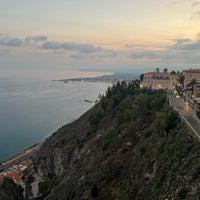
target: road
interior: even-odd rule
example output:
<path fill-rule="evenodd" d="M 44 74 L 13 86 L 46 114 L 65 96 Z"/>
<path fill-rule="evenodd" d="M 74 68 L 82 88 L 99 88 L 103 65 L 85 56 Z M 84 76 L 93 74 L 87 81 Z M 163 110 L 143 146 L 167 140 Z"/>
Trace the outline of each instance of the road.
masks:
<path fill-rule="evenodd" d="M 188 104 L 184 102 L 180 99 L 176 99 L 172 94 L 169 94 L 169 99 L 170 105 L 174 107 L 179 113 L 183 119 L 190 127 L 193 131 L 199 140 L 200 140 L 200 121 L 197 117 L 194 110 L 188 106 Z"/>

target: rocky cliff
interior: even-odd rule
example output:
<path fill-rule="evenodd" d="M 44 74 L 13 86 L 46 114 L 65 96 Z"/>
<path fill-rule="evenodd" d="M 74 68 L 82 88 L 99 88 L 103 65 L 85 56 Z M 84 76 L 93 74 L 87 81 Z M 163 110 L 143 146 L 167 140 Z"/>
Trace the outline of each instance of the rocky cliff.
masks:
<path fill-rule="evenodd" d="M 179 118 L 177 113 L 169 107 L 166 93 L 162 91 L 139 90 L 137 81 L 127 85 L 125 82 L 119 83 L 108 89 L 106 96 L 101 98 L 100 102 L 76 121 L 61 128 L 49 138 L 43 145 L 35 158 L 35 168 L 38 173 L 43 176 L 45 181 L 40 183 L 40 199 L 54 200 L 89 199 L 135 199 L 140 200 L 149 199 L 198 199 L 200 192 L 200 144 L 192 135 L 190 131 Z"/>

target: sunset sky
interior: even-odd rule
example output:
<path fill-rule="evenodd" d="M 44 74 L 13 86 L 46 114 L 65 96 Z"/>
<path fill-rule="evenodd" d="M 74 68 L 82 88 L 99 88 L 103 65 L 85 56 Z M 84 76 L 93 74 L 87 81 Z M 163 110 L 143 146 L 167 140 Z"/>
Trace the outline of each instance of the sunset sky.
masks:
<path fill-rule="evenodd" d="M 200 68 L 200 1 L 196 0 L 129 0 L 51 0 L 0 0 L 0 73 L 15 73 L 23 71 L 68 70 L 109 71 L 134 71 L 151 70 L 157 67 L 163 68 L 166 67 L 170 70 L 179 70 L 183 68 Z"/>

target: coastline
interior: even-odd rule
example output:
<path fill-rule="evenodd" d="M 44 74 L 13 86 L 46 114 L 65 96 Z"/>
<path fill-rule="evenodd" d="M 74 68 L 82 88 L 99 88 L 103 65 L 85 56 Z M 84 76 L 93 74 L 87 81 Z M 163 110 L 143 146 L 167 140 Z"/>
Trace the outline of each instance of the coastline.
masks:
<path fill-rule="evenodd" d="M 54 132 L 63 125 L 67 124 L 76 119 L 86 111 L 91 108 L 92 104 L 83 100 L 95 101 L 100 93 L 103 94 L 106 90 L 108 86 L 107 84 L 99 83 L 95 84 L 89 83 L 76 83 L 68 85 L 61 82 L 55 83 L 50 80 L 46 81 L 46 80 L 39 82 L 35 80 L 21 81 L 13 80 L 13 82 L 7 81 L 3 82 L 1 89 L 6 92 L 1 93 L 1 111 L 5 114 L 1 116 L 0 125 L 2 125 L 2 132 L 0 146 L 1 146 L 0 165 L 5 162 L 14 158 L 21 154 L 35 144 L 39 143 Z"/>
<path fill-rule="evenodd" d="M 7 159 L 2 161 L 1 163 L 0 161 L 0 173 L 3 168 L 3 170 L 7 168 L 8 168 L 13 165 L 16 164 L 20 163 L 21 162 L 25 159 L 30 158 L 39 150 L 42 145 L 48 138 L 52 136 L 53 133 L 58 131 L 59 129 L 59 128 L 57 129 L 47 136 L 40 141 L 34 144 L 23 151 L 19 153 L 15 154 L 17 155 L 12 156 Z M 63 125 L 64 126 L 68 124 L 72 123 L 71 120 L 70 122 Z M 61 125 L 60 129 L 62 127 Z"/>
<path fill-rule="evenodd" d="M 38 147 L 37 146 L 41 143 L 36 143 L 38 144 L 33 145 L 24 151 L 15 155 L 16 156 L 13 156 L 5 160 L 0 163 L 0 171 L 10 167 L 13 165 L 17 164 L 21 162 L 25 159 L 29 158 L 37 151 Z"/>
<path fill-rule="evenodd" d="M 17 154 L 6 159 L 0 162 L 0 175 L 1 173 L 1 172 L 13 166 L 14 165 L 18 164 L 22 162 L 27 159 L 33 160 L 31 159 L 37 151 L 39 151 L 40 148 L 44 142 L 61 128 L 67 125 L 72 123 L 82 116 L 83 115 L 95 105 L 92 106 L 92 107 L 87 110 L 78 117 L 75 119 L 69 120 L 71 121 L 67 122 L 58 128 L 53 131 L 48 135 L 41 140 L 27 148 L 23 151 L 18 153 Z M 81 101 L 88 102 L 86 101 L 88 100 L 83 100 Z M 92 104 L 93 103 L 89 102 L 88 103 Z"/>
<path fill-rule="evenodd" d="M 39 150 L 42 145 L 48 138 L 52 136 L 52 134 L 56 132 L 61 128 L 64 126 L 73 122 L 76 120 L 90 109 L 92 109 L 90 108 L 87 110 L 75 119 L 71 120 L 70 121 L 65 123 L 61 126 L 53 131 L 48 135 L 41 140 L 31 146 L 27 148 L 23 151 L 16 154 L 0 162 L 0 173 L 5 170 L 17 164 L 19 164 L 25 160 L 29 159 L 32 160 L 31 158 L 33 157 L 35 153 Z M 120 74 L 115 74 L 111 75 L 108 75 L 100 77 L 89 78 L 85 78 L 85 80 L 83 81 L 90 82 L 104 82 L 105 80 L 112 84 L 112 83 L 122 79 L 123 78 L 127 76 L 127 74 L 124 75 Z M 94 104 L 97 101 L 93 101 L 86 99 L 84 99 L 80 101 L 82 101 L 87 103 Z M 128 76 L 126 80 L 132 80 L 133 77 Z M 74 79 L 75 83 L 77 80 L 78 82 L 82 80 L 82 78 L 78 78 L 80 79 Z M 93 107 L 95 105 L 91 106 Z M 65 80 L 64 83 L 66 80 L 65 78 Z M 59 80 L 62 81 L 64 80 Z"/>

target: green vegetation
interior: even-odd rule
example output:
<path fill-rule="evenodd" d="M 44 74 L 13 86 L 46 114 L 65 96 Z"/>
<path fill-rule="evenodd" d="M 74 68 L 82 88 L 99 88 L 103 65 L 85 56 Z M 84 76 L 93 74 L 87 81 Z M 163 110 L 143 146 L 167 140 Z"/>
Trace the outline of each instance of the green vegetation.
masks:
<path fill-rule="evenodd" d="M 90 116 L 89 120 L 91 125 L 95 125 L 98 124 L 99 120 L 100 121 L 102 115 L 102 111 L 99 109 L 97 109 L 93 111 Z"/>
<path fill-rule="evenodd" d="M 35 179 L 33 175 L 34 174 L 30 174 L 29 176 L 28 174 L 27 181 L 30 185 Z"/>
<path fill-rule="evenodd" d="M 164 68 L 163 71 L 165 73 L 169 72 L 168 71 L 168 68 Z"/>
<path fill-rule="evenodd" d="M 12 178 L 8 177 L 4 177 L 0 184 L 0 199 L 3 200 L 22 200 L 24 199 L 22 194 L 23 194 L 24 189 L 19 185 L 16 184 Z"/>
<path fill-rule="evenodd" d="M 182 86 L 183 87 L 184 87 L 184 83 L 185 77 L 182 75 L 180 75 L 179 78 L 178 82 L 179 80 L 179 82 Z"/>
<path fill-rule="evenodd" d="M 51 137 L 46 144 L 41 147 L 39 154 L 40 158 L 39 162 L 40 170 L 44 169 L 47 179 L 39 185 L 39 190 L 42 195 L 41 199 L 47 196 L 47 200 L 80 199 L 102 199 L 125 200 L 129 199 L 144 200 L 167 199 L 198 199 L 200 195 L 200 188 L 199 184 L 200 176 L 200 144 L 192 135 L 190 131 L 180 119 L 178 113 L 169 106 L 166 92 L 161 90 L 156 90 L 140 89 L 138 80 L 129 83 L 125 82 L 119 82 L 108 88 L 107 92 L 105 96 L 101 96 L 99 102 L 90 110 L 75 122 L 64 127 Z M 48 172 L 59 172 L 57 167 L 54 171 L 54 166 L 58 167 L 58 160 L 62 165 L 63 169 L 63 174 L 55 176 L 50 174 L 48 177 Z M 58 159 L 58 155 L 61 155 L 62 162 Z"/>
<path fill-rule="evenodd" d="M 135 81 L 131 83 L 124 82 L 115 84 L 110 88 L 109 86 L 106 96 L 102 96 L 99 104 L 92 111 L 90 115 L 89 120 L 91 125 L 97 125 L 105 115 L 112 115 L 113 122 L 108 134 L 108 139 L 115 138 L 116 133 L 120 133 L 125 127 L 127 134 L 131 134 L 131 132 L 135 132 L 143 129 L 150 123 L 148 122 L 153 122 L 154 126 L 154 131 L 163 133 L 166 135 L 179 124 L 180 120 L 177 112 L 171 109 L 169 106 L 166 92 L 161 90 L 159 91 L 156 90 L 152 91 L 147 89 L 139 90 L 139 81 Z"/>
<path fill-rule="evenodd" d="M 200 111 L 196 111 L 196 114 L 199 119 L 200 119 Z"/>
<path fill-rule="evenodd" d="M 113 190 L 112 188 L 112 195 L 114 199 L 115 200 L 128 200 L 128 197 L 125 191 L 123 191 L 118 188 L 114 188 Z"/>
<path fill-rule="evenodd" d="M 52 174 L 50 174 L 47 180 L 43 181 L 39 183 L 39 193 L 43 196 L 38 199 L 43 199 L 45 197 L 50 193 L 51 189 L 55 184 L 57 179 L 57 176 L 56 176 Z"/>
<path fill-rule="evenodd" d="M 120 84 L 119 82 L 108 89 L 106 96 L 101 97 L 101 101 L 96 106 L 92 112 L 100 113 L 96 127 L 100 126 L 102 121 L 106 118 L 113 119 L 109 121 L 109 129 L 106 134 L 103 147 L 103 151 L 115 151 L 120 147 L 116 142 L 120 142 L 119 137 L 135 145 L 138 143 L 139 153 L 130 158 L 123 159 L 124 163 L 122 171 L 118 171 L 117 166 L 112 166 L 109 175 L 110 179 L 113 179 L 114 185 L 112 189 L 111 194 L 114 199 L 132 199 L 130 192 L 134 190 L 131 187 L 139 188 L 144 187 L 142 195 L 136 188 L 135 191 L 136 199 L 158 199 L 158 196 L 167 192 L 167 190 L 174 190 L 178 189 L 178 193 L 171 195 L 178 199 L 185 199 L 187 196 L 189 191 L 187 186 L 176 178 L 177 174 L 183 174 L 187 172 L 179 166 L 186 166 L 190 163 L 184 163 L 184 162 L 192 146 L 191 139 L 186 139 L 188 143 L 185 143 L 184 139 L 182 139 L 181 126 L 183 126 L 179 117 L 178 113 L 169 106 L 166 92 L 161 90 L 156 90 L 152 91 L 147 89 L 139 89 L 138 81 L 133 82 L 128 84 L 124 82 Z M 143 177 L 132 184 L 129 177 L 137 175 L 137 176 L 142 177 L 142 173 L 146 173 L 147 178 Z M 137 172 L 127 163 L 136 163 L 139 168 Z M 119 183 L 115 179 L 116 174 L 124 174 Z M 130 151 L 128 146 L 123 146 L 122 152 Z M 169 184 L 169 186 L 163 186 L 164 183 Z M 143 172 L 139 172 L 141 168 Z M 136 196 L 140 194 L 142 197 Z"/>

